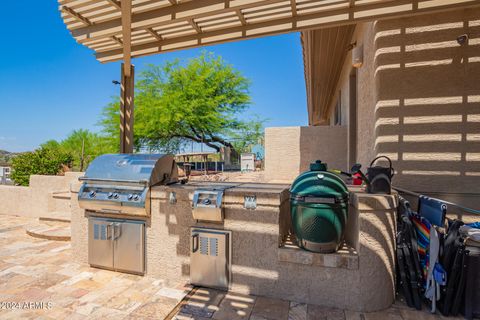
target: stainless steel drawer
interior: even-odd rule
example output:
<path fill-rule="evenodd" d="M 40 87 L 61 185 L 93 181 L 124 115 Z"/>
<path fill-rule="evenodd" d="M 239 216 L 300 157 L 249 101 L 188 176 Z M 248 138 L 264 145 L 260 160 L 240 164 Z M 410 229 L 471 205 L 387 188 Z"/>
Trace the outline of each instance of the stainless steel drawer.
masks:
<path fill-rule="evenodd" d="M 190 273 L 190 282 L 195 285 L 214 288 L 228 289 L 231 279 L 231 231 L 193 227 L 192 226 L 191 231 Z"/>

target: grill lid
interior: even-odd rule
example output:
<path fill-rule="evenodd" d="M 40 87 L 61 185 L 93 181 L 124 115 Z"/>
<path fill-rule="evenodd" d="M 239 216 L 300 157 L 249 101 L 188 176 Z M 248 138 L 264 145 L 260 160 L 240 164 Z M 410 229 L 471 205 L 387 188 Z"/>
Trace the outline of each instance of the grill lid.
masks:
<path fill-rule="evenodd" d="M 99 156 L 92 161 L 88 167 L 82 180 L 104 182 L 111 182 L 140 183 L 148 186 L 152 186 L 158 184 L 168 184 L 177 181 L 178 175 L 176 164 L 172 155 L 162 154 L 108 154 Z"/>
<path fill-rule="evenodd" d="M 317 203 L 315 202 L 328 203 L 328 199 L 332 199 L 333 203 L 348 199 L 348 190 L 342 179 L 335 174 L 324 170 L 327 170 L 326 164 L 320 163 L 324 166 L 320 166 L 318 161 L 312 164 L 309 171 L 304 172 L 297 177 L 290 188 L 291 198 L 293 200 Z"/>

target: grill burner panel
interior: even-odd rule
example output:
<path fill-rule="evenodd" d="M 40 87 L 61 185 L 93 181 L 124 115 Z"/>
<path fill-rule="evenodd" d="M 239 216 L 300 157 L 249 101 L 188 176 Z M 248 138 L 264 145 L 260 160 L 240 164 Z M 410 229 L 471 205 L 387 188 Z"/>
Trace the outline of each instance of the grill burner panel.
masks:
<path fill-rule="evenodd" d="M 107 213 L 142 215 L 150 215 L 150 187 L 156 185 L 173 183 L 178 181 L 178 171 L 173 156 L 160 154 L 151 155 L 137 154 L 118 154 L 116 155 L 105 155 L 97 157 L 90 165 L 87 170 L 84 177 L 80 178 L 83 183 L 78 196 L 80 207 L 92 211 Z"/>

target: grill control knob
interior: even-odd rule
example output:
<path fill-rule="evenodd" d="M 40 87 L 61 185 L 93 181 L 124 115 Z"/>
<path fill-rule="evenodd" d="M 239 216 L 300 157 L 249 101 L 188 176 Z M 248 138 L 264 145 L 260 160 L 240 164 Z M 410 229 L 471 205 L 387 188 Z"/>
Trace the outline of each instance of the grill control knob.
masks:
<path fill-rule="evenodd" d="M 132 200 L 133 198 L 133 194 L 129 194 L 128 196 L 128 200 Z"/>
<path fill-rule="evenodd" d="M 137 201 L 139 200 L 139 195 L 137 194 L 136 193 L 133 197 L 134 200 Z"/>
<path fill-rule="evenodd" d="M 107 197 L 111 199 L 113 197 L 113 193 L 111 192 L 109 192 L 107 196 Z"/>
<path fill-rule="evenodd" d="M 113 196 L 115 199 L 118 199 L 119 196 L 118 193 L 114 193 Z"/>
<path fill-rule="evenodd" d="M 90 191 L 89 196 L 92 198 L 96 196 L 96 192 L 94 191 Z"/>

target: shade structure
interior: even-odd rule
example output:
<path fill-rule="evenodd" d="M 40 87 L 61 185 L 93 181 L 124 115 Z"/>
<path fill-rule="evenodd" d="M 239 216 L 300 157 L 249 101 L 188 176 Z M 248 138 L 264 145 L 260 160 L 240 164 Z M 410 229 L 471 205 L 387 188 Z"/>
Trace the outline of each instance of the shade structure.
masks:
<path fill-rule="evenodd" d="M 303 54 L 309 121 L 309 125 L 329 125 L 329 118 L 331 113 L 338 82 L 342 71 L 342 67 L 348 51 L 352 47 L 351 40 L 355 29 L 355 25 L 347 25 L 343 26 L 314 30 L 302 31 L 301 38 L 303 49 Z"/>
<path fill-rule="evenodd" d="M 357 22 L 452 9 L 460 7 L 480 5 L 480 0 L 120 0 L 59 0 L 59 6 L 64 22 L 76 41 L 94 50 L 98 61 L 105 62 L 123 60 L 141 56 L 194 47 L 288 32 L 353 24 Z M 122 20 L 122 7 L 127 3 L 131 8 L 129 20 L 125 18 L 125 12 Z"/>

